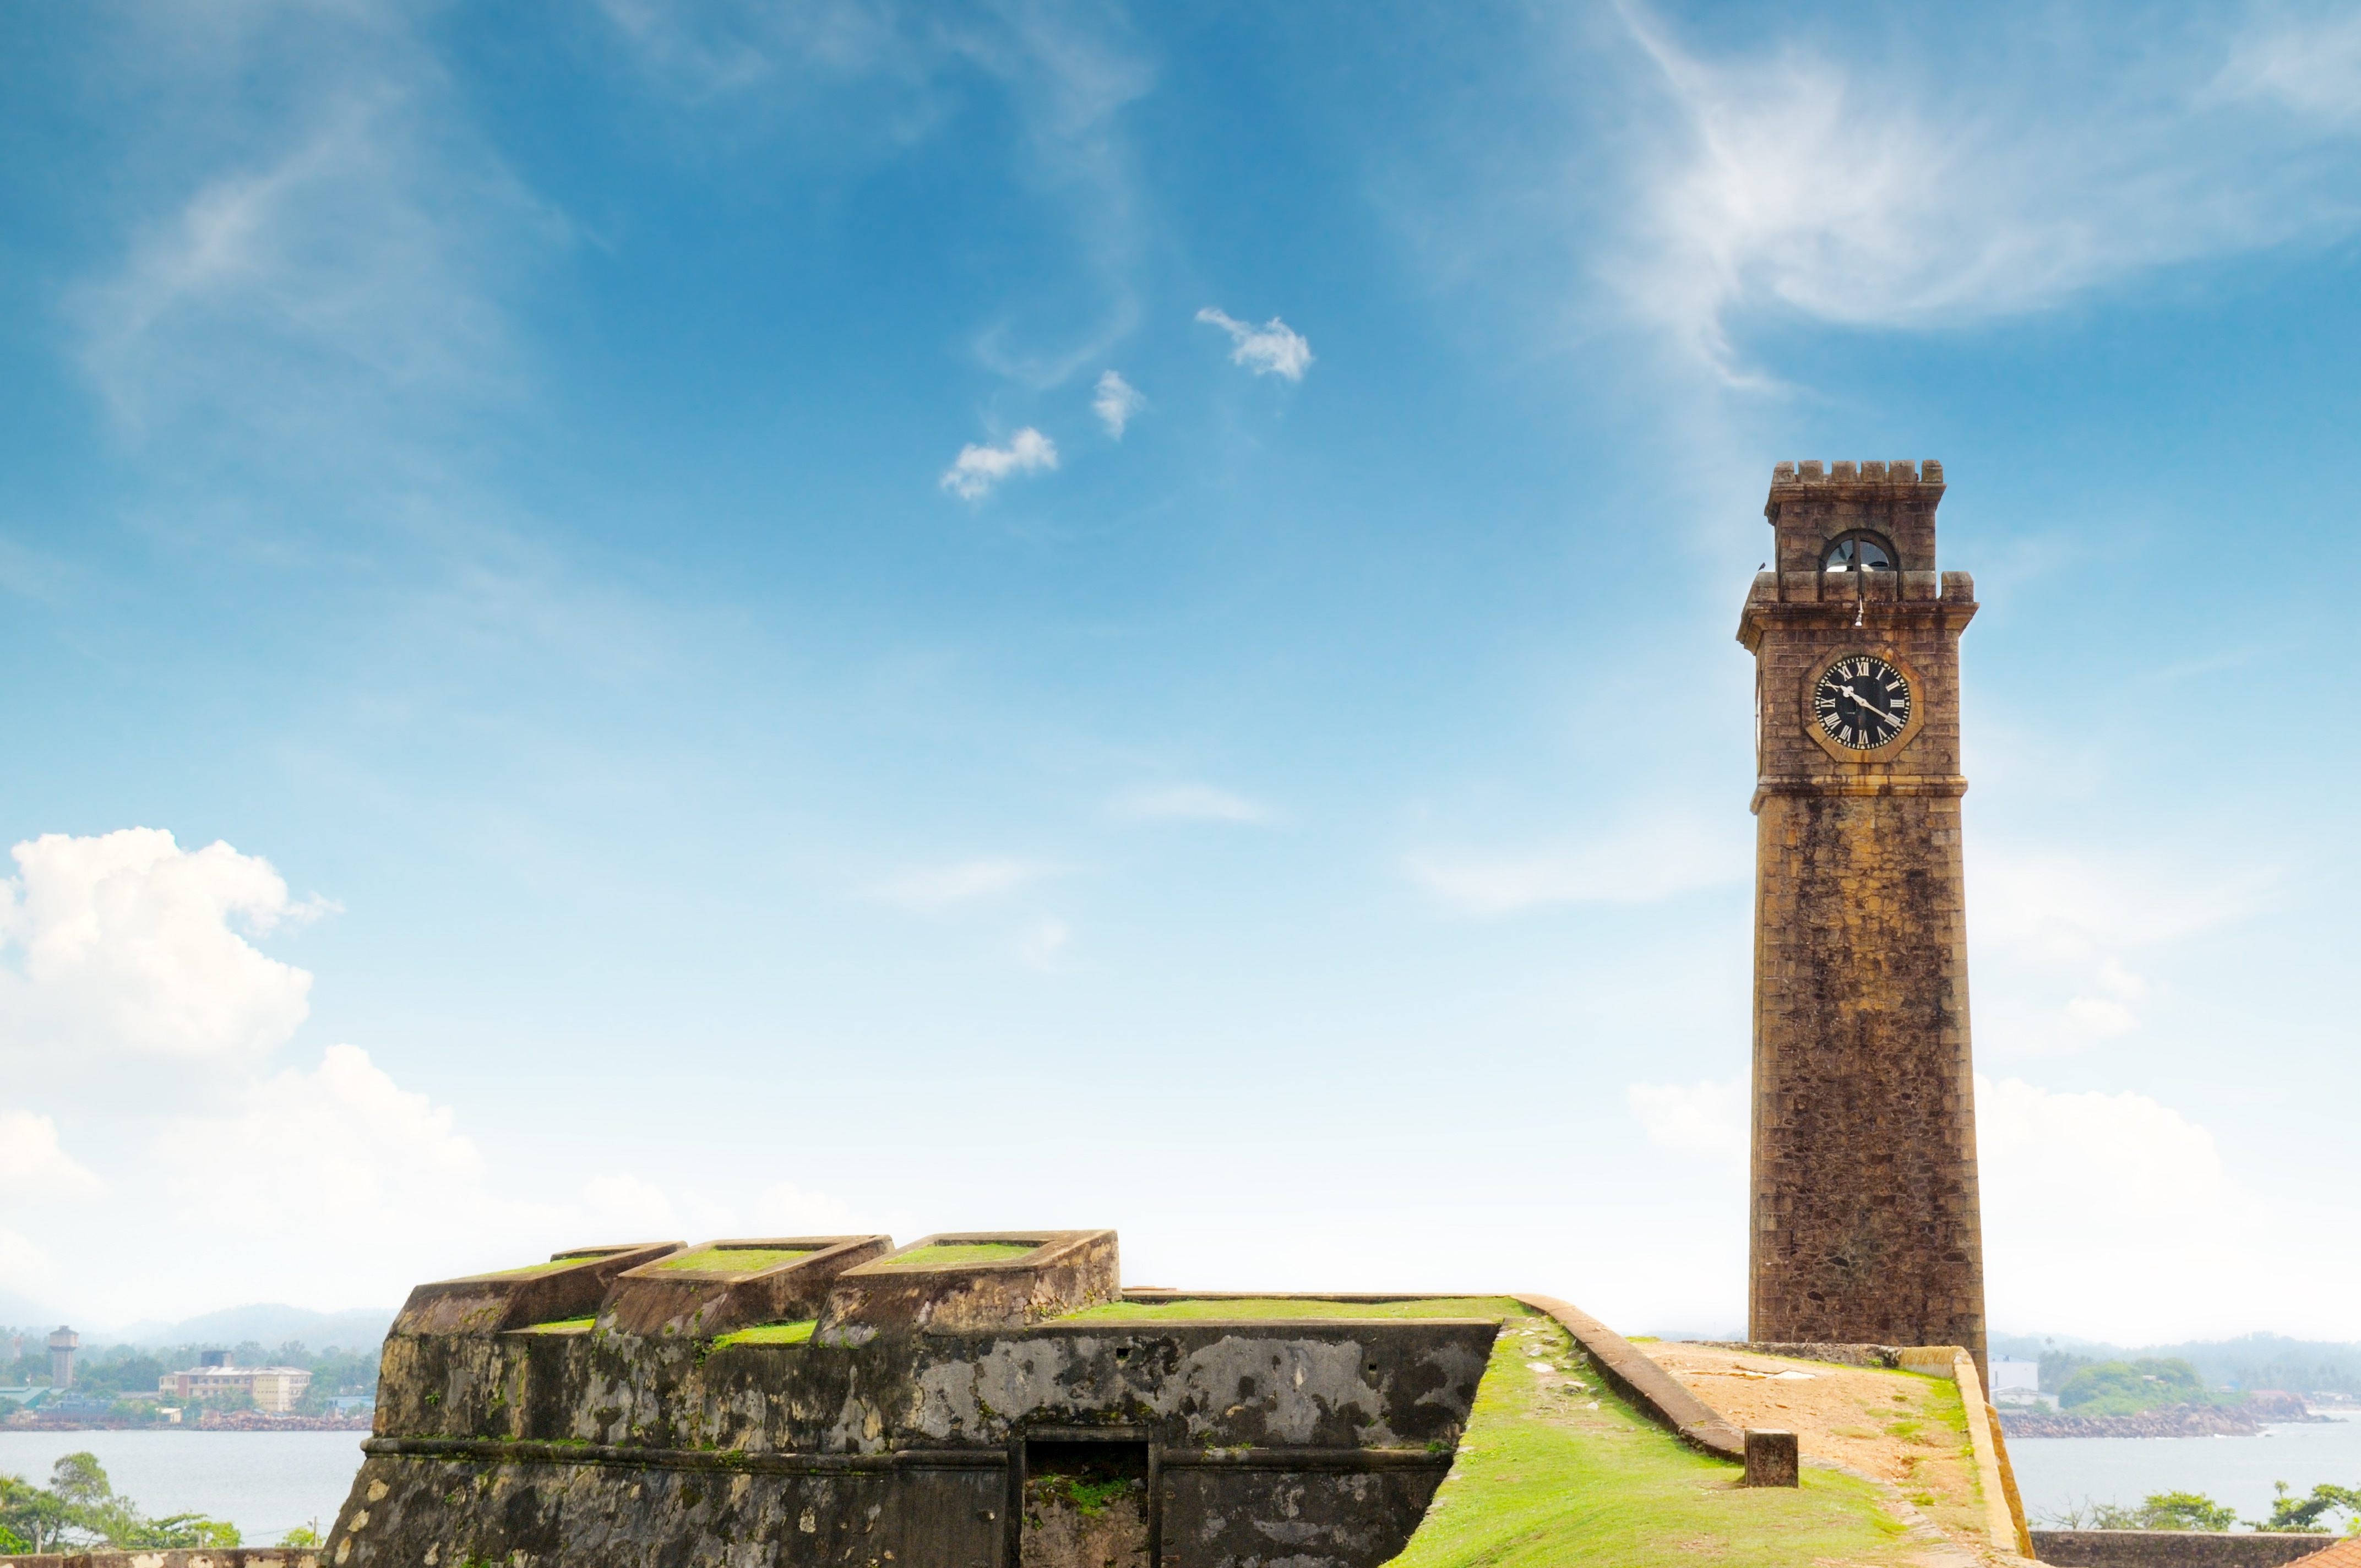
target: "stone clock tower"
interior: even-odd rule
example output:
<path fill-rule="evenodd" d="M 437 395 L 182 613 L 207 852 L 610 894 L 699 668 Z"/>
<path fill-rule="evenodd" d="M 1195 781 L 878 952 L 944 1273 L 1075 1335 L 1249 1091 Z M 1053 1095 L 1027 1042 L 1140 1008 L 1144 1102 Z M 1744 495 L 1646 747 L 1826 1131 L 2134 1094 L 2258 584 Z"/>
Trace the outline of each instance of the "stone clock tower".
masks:
<path fill-rule="evenodd" d="M 1738 639 L 1755 655 L 1758 770 L 1749 1338 L 1754 1341 L 1959 1344 L 1985 1364 L 1985 1321 L 1970 1043 L 1961 850 L 1958 641 L 1977 607 L 1968 574 L 1937 571 L 1936 511 L 1945 488 L 1939 463 L 1777 464 L 1765 512 L 1775 532 L 1774 569 L 1759 574 L 1743 609 Z"/>

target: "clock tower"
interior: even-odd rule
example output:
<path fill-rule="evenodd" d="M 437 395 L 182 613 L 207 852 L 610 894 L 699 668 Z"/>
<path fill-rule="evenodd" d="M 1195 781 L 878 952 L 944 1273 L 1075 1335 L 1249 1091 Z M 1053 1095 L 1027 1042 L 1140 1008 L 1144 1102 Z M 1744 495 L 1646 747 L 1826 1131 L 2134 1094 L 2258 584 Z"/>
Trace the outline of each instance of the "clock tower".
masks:
<path fill-rule="evenodd" d="M 1756 656 L 1757 836 L 1748 1338 L 1754 1341 L 1959 1344 L 1985 1364 L 1985 1323 L 1970 1039 L 1961 850 L 1958 639 L 1977 608 L 1968 574 L 1937 571 L 1936 511 L 1945 488 L 1939 463 L 1778 463 L 1764 512 L 1776 534 L 1772 569 L 1758 574 L 1742 612 L 1738 640 Z"/>

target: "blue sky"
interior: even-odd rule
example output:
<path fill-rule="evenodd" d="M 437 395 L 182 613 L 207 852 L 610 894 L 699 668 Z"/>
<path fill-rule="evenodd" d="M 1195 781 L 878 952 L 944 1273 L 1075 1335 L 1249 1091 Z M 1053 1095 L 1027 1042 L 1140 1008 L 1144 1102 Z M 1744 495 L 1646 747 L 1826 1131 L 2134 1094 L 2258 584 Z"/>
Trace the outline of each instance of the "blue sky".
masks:
<path fill-rule="evenodd" d="M 251 4 L 18 9 L 0 27 L 0 711 L 10 742 L 0 829 L 17 849 L 0 971 L 0 1292 L 101 1325 L 263 1298 L 332 1308 L 394 1301 L 410 1282 L 609 1237 L 1117 1224 L 1135 1284 L 1550 1289 L 1630 1328 L 1730 1328 L 1742 1318 L 1752 668 L 1732 637 L 1778 459 L 1941 458 L 1943 565 L 1974 573 L 1985 608 L 1964 641 L 1971 961 L 1994 1329 L 2135 1338 L 2256 1330 L 2361 1338 L 2345 1211 L 2356 1092 L 2351 475 L 2361 330 L 2361 15 L 2348 6 L 2004 7 L 1955 17 L 1850 7 L 733 5 Z"/>

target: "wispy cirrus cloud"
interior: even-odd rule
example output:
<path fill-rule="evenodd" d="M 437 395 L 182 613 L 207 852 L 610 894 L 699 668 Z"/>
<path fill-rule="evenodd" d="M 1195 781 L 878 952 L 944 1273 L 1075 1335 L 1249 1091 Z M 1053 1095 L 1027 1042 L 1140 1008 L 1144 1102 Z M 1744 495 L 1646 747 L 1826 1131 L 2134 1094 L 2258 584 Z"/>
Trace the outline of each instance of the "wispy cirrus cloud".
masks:
<path fill-rule="evenodd" d="M 1195 321 L 1222 328 L 1232 339 L 1232 361 L 1259 375 L 1276 375 L 1299 383 L 1314 358 L 1308 340 L 1275 316 L 1259 328 L 1232 317 L 1217 307 L 1208 306 L 1198 311 Z"/>
<path fill-rule="evenodd" d="M 965 500 L 979 500 L 1011 476 L 1057 469 L 1060 461 L 1054 442 L 1032 427 L 1020 429 L 1005 445 L 994 446 L 972 444 L 965 445 L 939 480 L 940 488 Z"/>
<path fill-rule="evenodd" d="M 1931 329 L 2038 310 L 2144 270 L 2361 225 L 2361 185 L 2350 161 L 2290 158 L 2328 122 L 2349 123 L 2361 48 L 2351 18 L 2210 30 L 2200 22 L 2155 40 L 2114 29 L 2025 37 L 2000 74 L 1918 59 L 1899 36 L 1883 52 L 1825 51 L 1788 32 L 1766 46 L 1710 55 L 1681 42 L 1669 21 L 1628 3 L 1620 11 L 1669 114 L 1640 115 L 1642 152 L 1626 172 L 1636 199 L 1598 265 L 1632 308 L 1728 374 L 1744 379 L 1731 324 L 1750 313 L 1772 312 L 1853 325 Z"/>
<path fill-rule="evenodd" d="M 1979 1034 L 1993 1049 L 2041 1055 L 2083 1049 L 2140 1030 L 2170 970 L 2163 959 L 2174 945 L 2243 919 L 2264 907 L 2279 872 L 2263 864 L 2208 874 L 2181 859 L 2152 865 L 2069 852 L 2014 850 L 2005 846 L 1978 854 L 1970 867 L 1970 929 L 1981 973 Z"/>
<path fill-rule="evenodd" d="M 1617 832 L 1507 852 L 1434 850 L 1414 852 L 1405 861 L 1411 878 L 1444 904 L 1464 915 L 1498 916 L 1561 905 L 1649 903 L 1695 890 L 1741 881 L 1752 868 L 1742 839 L 1731 830 L 1710 828 L 1697 819 L 1666 816 L 1634 822 Z"/>
<path fill-rule="evenodd" d="M 1118 796 L 1115 804 L 1115 814 L 1131 819 L 1264 824 L 1273 821 L 1277 815 L 1270 807 L 1238 794 L 1203 784 L 1186 783 L 1138 789 Z"/>
<path fill-rule="evenodd" d="M 123 431 L 148 444 L 175 433 L 287 466 L 351 470 L 413 460 L 414 446 L 458 416 L 516 401 L 532 378 L 508 309 L 511 293 L 539 262 L 572 242 L 571 225 L 514 177 L 494 150 L 471 132 L 446 71 L 395 7 L 363 5 L 348 7 L 254 6 L 243 25 L 222 24 L 193 44 L 173 20 L 150 19 L 142 95 L 161 105 L 142 130 L 153 164 L 172 173 L 140 189 L 117 261 L 70 287 L 65 304 L 81 338 L 80 361 Z M 246 92 L 258 75 L 281 82 L 283 93 Z"/>
<path fill-rule="evenodd" d="M 2262 14 L 2233 42 L 2226 63 L 2213 85 L 2222 100 L 2256 100 L 2278 104 L 2331 128 L 2361 125 L 2361 11 L 2308 16 Z"/>
<path fill-rule="evenodd" d="M 1010 857 L 984 857 L 939 865 L 912 868 L 873 884 L 867 892 L 872 898 L 915 912 L 932 913 L 997 898 L 1056 874 L 1060 868 L 1047 862 Z"/>

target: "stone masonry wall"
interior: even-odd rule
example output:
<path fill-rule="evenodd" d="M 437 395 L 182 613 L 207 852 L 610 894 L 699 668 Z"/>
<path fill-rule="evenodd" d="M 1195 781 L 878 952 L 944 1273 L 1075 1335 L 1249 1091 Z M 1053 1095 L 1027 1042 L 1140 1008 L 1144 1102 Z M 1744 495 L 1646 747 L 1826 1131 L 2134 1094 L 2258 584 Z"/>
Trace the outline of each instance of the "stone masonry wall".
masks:
<path fill-rule="evenodd" d="M 852 1563 L 937 1568 L 1018 1568 L 1010 1527 L 1011 1482 L 1031 1440 L 1130 1442 L 1149 1456 L 1166 1568 L 1281 1561 L 1305 1568 L 1372 1568 L 1400 1550 L 1446 1470 L 1498 1325 L 1470 1320 L 1053 1325 L 972 1335 L 889 1329 L 828 1343 L 731 1344 L 577 1331 L 390 1338 L 385 1354 L 378 1435 L 330 1541 L 331 1564 L 617 1568 L 653 1564 Z"/>
<path fill-rule="evenodd" d="M 1825 475 L 1815 463 L 1799 474 L 1784 464 L 1770 494 L 1779 569 L 1760 574 L 1743 611 L 1739 637 L 1758 657 L 1759 744 L 1750 1339 L 1964 1345 L 1982 1363 L 1985 1339 L 1968 1005 L 1959 757 L 1958 641 L 1977 606 L 1966 575 L 1936 571 L 1933 515 L 1943 490 L 1938 465 L 1839 465 Z M 1913 729 L 1883 753 L 1840 753 L 1815 739 L 1807 687 L 1832 657 L 1872 652 L 1897 663 L 1913 680 Z M 1828 542 L 1864 530 L 1888 542 L 1899 570 L 1855 576 L 1819 569 Z"/>

